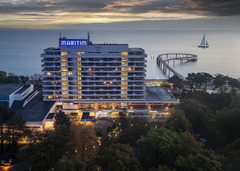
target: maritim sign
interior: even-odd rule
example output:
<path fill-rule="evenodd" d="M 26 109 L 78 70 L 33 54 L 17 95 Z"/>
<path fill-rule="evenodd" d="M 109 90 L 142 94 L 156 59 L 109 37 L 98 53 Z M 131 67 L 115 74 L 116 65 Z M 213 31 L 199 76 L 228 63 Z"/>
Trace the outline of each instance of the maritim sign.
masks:
<path fill-rule="evenodd" d="M 72 40 L 66 39 L 68 40 L 60 40 L 60 45 L 63 46 L 82 46 L 87 45 L 87 41 L 85 40 Z"/>

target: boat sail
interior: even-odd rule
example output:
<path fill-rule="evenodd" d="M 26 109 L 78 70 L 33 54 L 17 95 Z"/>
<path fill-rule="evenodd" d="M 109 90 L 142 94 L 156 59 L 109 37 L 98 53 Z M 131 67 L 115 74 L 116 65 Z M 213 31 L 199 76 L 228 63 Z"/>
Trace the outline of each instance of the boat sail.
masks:
<path fill-rule="evenodd" d="M 209 45 L 205 37 L 205 33 L 204 35 L 200 44 L 200 45 L 197 46 L 200 48 L 208 48 L 209 46 Z"/>

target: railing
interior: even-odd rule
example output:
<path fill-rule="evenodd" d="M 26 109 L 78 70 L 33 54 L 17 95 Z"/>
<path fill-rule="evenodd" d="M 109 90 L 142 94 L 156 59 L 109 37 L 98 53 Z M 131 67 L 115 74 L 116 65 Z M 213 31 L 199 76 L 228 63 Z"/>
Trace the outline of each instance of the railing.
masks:
<path fill-rule="evenodd" d="M 197 59 L 197 55 L 192 54 L 180 53 L 168 53 L 166 54 L 162 54 L 157 57 L 157 63 L 160 67 L 163 72 L 166 76 L 170 77 L 174 75 L 178 76 L 180 79 L 185 80 L 186 80 L 186 78 L 177 72 L 171 67 L 169 65 L 169 61 L 173 61 L 175 64 L 175 60 L 179 60 L 180 62 L 180 63 L 192 61 L 196 61 Z"/>

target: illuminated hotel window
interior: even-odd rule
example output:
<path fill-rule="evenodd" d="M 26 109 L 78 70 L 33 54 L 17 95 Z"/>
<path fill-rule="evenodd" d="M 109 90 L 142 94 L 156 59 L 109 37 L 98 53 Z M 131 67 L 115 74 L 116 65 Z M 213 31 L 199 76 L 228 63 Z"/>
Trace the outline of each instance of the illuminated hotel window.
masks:
<path fill-rule="evenodd" d="M 81 90 L 83 88 L 80 86 L 79 85 L 78 90 Z"/>
<path fill-rule="evenodd" d="M 78 75 L 81 75 L 81 72 L 78 72 Z"/>
<path fill-rule="evenodd" d="M 61 66 L 66 66 L 67 64 L 67 62 L 61 62 Z"/>
<path fill-rule="evenodd" d="M 67 73 L 66 72 L 62 72 L 61 75 L 63 76 L 67 76 Z"/>
<path fill-rule="evenodd" d="M 124 76 L 127 76 L 129 74 L 126 72 L 122 72 L 123 77 Z"/>
<path fill-rule="evenodd" d="M 46 75 L 49 76 L 53 75 L 53 73 L 49 72 L 47 72 Z"/>
<path fill-rule="evenodd" d="M 120 69 L 123 71 L 127 71 L 127 68 L 123 67 Z"/>
<path fill-rule="evenodd" d="M 68 69 L 69 68 L 65 67 L 60 68 L 63 70 L 61 71 L 68 71 Z"/>
<path fill-rule="evenodd" d="M 81 71 L 81 68 L 77 68 L 77 71 Z"/>
<path fill-rule="evenodd" d="M 127 97 L 127 95 L 121 95 L 121 97 Z"/>
<path fill-rule="evenodd" d="M 122 80 L 121 84 L 123 85 L 127 85 L 127 82 L 123 82 Z"/>
<path fill-rule="evenodd" d="M 82 96 L 78 96 L 78 99 L 82 99 Z"/>
<path fill-rule="evenodd" d="M 68 80 L 68 77 L 62 77 L 62 80 Z"/>
<path fill-rule="evenodd" d="M 122 66 L 128 66 L 128 63 L 126 62 L 122 62 Z M 126 70 L 127 70 L 127 69 L 126 68 Z"/>
<path fill-rule="evenodd" d="M 81 76 L 80 78 L 79 76 L 77 80 L 81 80 Z"/>
<path fill-rule="evenodd" d="M 112 85 L 113 83 L 111 80 L 110 84 Z"/>
<path fill-rule="evenodd" d="M 68 94 L 68 91 L 62 91 L 63 96 L 64 95 Z"/>
<path fill-rule="evenodd" d="M 121 77 L 121 80 L 127 80 L 127 77 Z"/>
<path fill-rule="evenodd" d="M 62 85 L 67 85 L 69 83 L 67 82 L 62 82 Z"/>
<path fill-rule="evenodd" d="M 78 85 L 81 85 L 81 82 L 78 82 Z"/>
<path fill-rule="evenodd" d="M 121 91 L 122 94 L 127 94 L 127 91 Z"/>
<path fill-rule="evenodd" d="M 122 62 L 125 62 L 129 59 L 127 57 L 122 57 Z"/>
<path fill-rule="evenodd" d="M 77 61 L 81 61 L 81 58 L 77 58 Z"/>
<path fill-rule="evenodd" d="M 82 63 L 77 63 L 77 66 L 80 66 L 81 64 Z"/>
<path fill-rule="evenodd" d="M 63 86 L 62 89 L 64 90 L 68 90 L 68 87 L 67 86 Z"/>
<path fill-rule="evenodd" d="M 61 52 L 61 54 L 62 56 L 67 55 L 67 52 Z"/>
<path fill-rule="evenodd" d="M 53 99 L 53 96 L 48 96 L 48 99 Z"/>
<path fill-rule="evenodd" d="M 122 52 L 122 56 L 127 56 L 128 54 L 128 52 Z"/>
<path fill-rule="evenodd" d="M 87 74 L 91 76 L 95 73 L 90 72 L 92 73 Z"/>
<path fill-rule="evenodd" d="M 78 91 L 78 94 L 81 94 L 82 92 L 83 91 Z"/>
<path fill-rule="evenodd" d="M 77 52 L 78 57 L 79 56 L 85 53 L 86 52 Z"/>
<path fill-rule="evenodd" d="M 70 76 L 74 74 L 72 72 L 68 72 L 68 76 L 69 74 Z"/>
<path fill-rule="evenodd" d="M 126 90 L 128 88 L 126 86 L 122 86 L 121 89 L 122 90 Z"/>
<path fill-rule="evenodd" d="M 89 71 L 92 71 L 93 69 L 94 68 L 89 68 Z"/>
<path fill-rule="evenodd" d="M 67 61 L 67 58 L 65 57 L 61 57 L 62 62 L 63 61 Z"/>

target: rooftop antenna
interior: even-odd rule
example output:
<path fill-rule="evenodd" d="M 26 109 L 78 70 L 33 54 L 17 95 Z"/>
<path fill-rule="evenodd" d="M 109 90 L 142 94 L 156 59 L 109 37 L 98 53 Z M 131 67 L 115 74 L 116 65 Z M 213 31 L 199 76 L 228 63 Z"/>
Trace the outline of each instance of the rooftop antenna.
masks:
<path fill-rule="evenodd" d="M 61 33 L 60 31 L 59 34 L 60 38 L 62 38 Z"/>
<path fill-rule="evenodd" d="M 88 42 L 90 42 L 90 33 L 88 31 Z"/>

